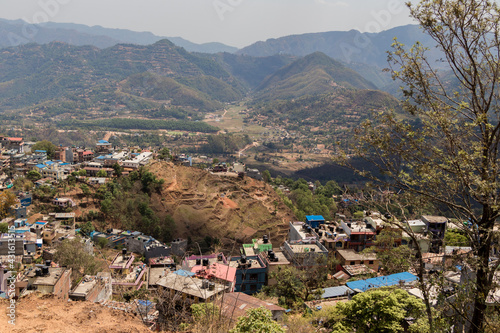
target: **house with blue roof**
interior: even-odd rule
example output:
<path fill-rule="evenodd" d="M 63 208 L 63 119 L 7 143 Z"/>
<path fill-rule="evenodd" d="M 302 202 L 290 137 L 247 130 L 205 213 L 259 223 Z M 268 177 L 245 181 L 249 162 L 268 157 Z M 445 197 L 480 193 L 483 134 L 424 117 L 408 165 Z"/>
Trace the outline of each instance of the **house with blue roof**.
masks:
<path fill-rule="evenodd" d="M 403 272 L 386 276 L 382 276 L 368 279 L 349 282 L 345 283 L 348 287 L 355 291 L 363 292 L 374 288 L 387 287 L 410 283 L 416 281 L 418 277 L 408 272 Z"/>
<path fill-rule="evenodd" d="M 306 223 L 312 227 L 313 228 L 319 228 L 320 225 L 325 223 L 325 220 L 323 216 L 321 215 L 307 215 L 306 218 Z"/>

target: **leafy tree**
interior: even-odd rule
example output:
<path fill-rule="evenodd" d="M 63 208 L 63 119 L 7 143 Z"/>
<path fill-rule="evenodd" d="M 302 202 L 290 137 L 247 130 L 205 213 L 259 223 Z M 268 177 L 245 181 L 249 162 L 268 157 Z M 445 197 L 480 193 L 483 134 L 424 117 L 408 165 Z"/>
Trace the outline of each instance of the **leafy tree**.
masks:
<path fill-rule="evenodd" d="M 366 249 L 362 252 L 369 253 L 376 253 L 381 267 L 385 274 L 391 274 L 408 271 L 412 263 L 412 254 L 411 250 L 408 246 L 404 245 L 397 246 L 397 240 L 401 240 L 401 231 L 388 228 L 384 228 L 377 236 L 375 242 L 375 246 Z"/>
<path fill-rule="evenodd" d="M 88 174 L 87 173 L 85 169 L 81 169 L 77 171 L 76 174 L 77 175 L 83 177 L 84 177 Z"/>
<path fill-rule="evenodd" d="M 27 178 L 32 181 L 36 181 L 42 178 L 42 175 L 36 170 L 31 170 L 26 174 L 26 178 Z"/>
<path fill-rule="evenodd" d="M 32 146 L 31 149 L 32 151 L 39 150 L 44 150 L 48 153 L 47 154 L 48 159 L 53 159 L 55 155 L 56 146 L 51 142 L 47 140 L 42 140 L 44 141 L 39 141 Z"/>
<path fill-rule="evenodd" d="M 81 191 L 82 190 L 83 194 L 87 199 L 87 203 L 88 201 L 88 197 L 90 196 L 91 192 L 91 191 L 88 185 L 86 184 L 81 184 L 80 187 Z"/>
<path fill-rule="evenodd" d="M 0 234 L 3 233 L 7 233 L 8 231 L 8 223 L 0 223 Z"/>
<path fill-rule="evenodd" d="M 171 157 L 170 151 L 167 147 L 163 147 L 158 153 L 160 154 L 158 156 L 160 159 L 167 160 L 171 159 L 172 155 Z"/>
<path fill-rule="evenodd" d="M 272 319 L 272 312 L 262 307 L 255 309 L 251 309 L 247 311 L 247 315 L 243 317 L 239 317 L 235 328 L 229 331 L 231 333 L 242 333 L 246 332 L 251 333 L 284 333 L 285 329 Z"/>
<path fill-rule="evenodd" d="M 361 333 L 376 332 L 385 333 L 401 332 L 404 330 L 402 324 L 404 319 L 410 317 L 418 319 L 425 315 L 425 306 L 421 300 L 415 297 L 410 295 L 405 291 L 401 289 L 373 289 L 368 291 L 355 295 L 351 301 L 345 303 L 339 302 L 329 313 L 325 326 L 332 328 L 334 332 L 350 332 L 355 331 Z"/>
<path fill-rule="evenodd" d="M 93 232 L 95 229 L 91 222 L 92 221 L 87 221 L 87 222 L 80 226 L 81 231 L 85 236 L 89 236 L 91 232 Z"/>
<path fill-rule="evenodd" d="M 414 202 L 428 202 L 433 203 L 453 214 L 458 221 L 471 221 L 472 228 L 457 225 L 468 237 L 476 257 L 468 263 L 475 269 L 475 278 L 470 292 L 471 310 L 465 306 L 462 315 L 467 319 L 470 332 L 480 332 L 485 330 L 486 299 L 493 287 L 493 277 L 499 266 L 498 262 L 491 262 L 490 254 L 495 235 L 493 231 L 495 221 L 500 215 L 500 166 L 498 162 L 500 135 L 500 115 L 498 111 L 500 80 L 500 64 L 498 57 L 500 46 L 500 10 L 496 2 L 487 0 L 423 0 L 416 4 L 408 4 L 412 16 L 436 43 L 444 61 L 437 64 L 429 59 L 425 48 L 418 44 L 408 50 L 400 43 L 395 42 L 389 57 L 392 75 L 402 83 L 404 118 L 390 111 L 366 122 L 358 134 L 359 142 L 354 148 L 356 154 L 369 158 L 379 167 L 385 178 L 380 180 L 388 187 L 399 189 L 406 196 L 413 195 Z M 427 290 L 422 290 L 426 304 L 431 332 L 433 326 L 428 294 Z M 451 69 L 450 75 L 441 76 L 441 68 Z M 377 178 L 373 174 L 361 173 L 371 178 Z"/>
<path fill-rule="evenodd" d="M 121 177 L 121 176 L 123 172 L 123 168 L 119 163 L 115 162 L 112 166 L 112 167 L 114 170 L 114 172 L 117 177 Z"/>
<path fill-rule="evenodd" d="M 445 232 L 445 235 L 444 242 L 446 246 L 456 246 L 465 247 L 470 246 L 470 242 L 467 236 L 462 232 L 460 230 L 450 229 Z"/>
<path fill-rule="evenodd" d="M 8 216 L 11 208 L 16 202 L 16 198 L 14 194 L 10 191 L 7 190 L 0 193 L 0 220 L 3 219 Z"/>
<path fill-rule="evenodd" d="M 99 177 L 106 177 L 108 176 L 107 172 L 103 169 L 101 169 L 97 172 L 96 176 Z"/>
<path fill-rule="evenodd" d="M 269 170 L 265 169 L 262 173 L 263 180 L 267 183 L 269 183 L 272 179 L 271 175 L 269 171 Z"/>
<path fill-rule="evenodd" d="M 54 259 L 61 266 L 65 266 L 72 269 L 73 282 L 85 274 L 94 275 L 99 271 L 99 265 L 94 256 L 85 251 L 84 245 L 80 237 L 75 237 L 77 238 L 64 240 L 56 247 L 56 251 Z"/>

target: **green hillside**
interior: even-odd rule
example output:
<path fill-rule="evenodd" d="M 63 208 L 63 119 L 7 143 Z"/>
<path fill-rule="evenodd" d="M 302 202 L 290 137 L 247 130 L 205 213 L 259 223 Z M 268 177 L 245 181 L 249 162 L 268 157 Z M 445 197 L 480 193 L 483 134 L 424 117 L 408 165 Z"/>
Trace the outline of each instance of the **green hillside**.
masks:
<path fill-rule="evenodd" d="M 296 98 L 307 95 L 317 95 L 332 92 L 339 88 L 362 89 L 375 89 L 375 85 L 368 81 L 352 70 L 340 63 L 320 52 L 316 52 L 312 54 L 295 61 L 279 70 L 264 80 L 257 88 L 256 99 L 261 100 L 286 99 Z"/>

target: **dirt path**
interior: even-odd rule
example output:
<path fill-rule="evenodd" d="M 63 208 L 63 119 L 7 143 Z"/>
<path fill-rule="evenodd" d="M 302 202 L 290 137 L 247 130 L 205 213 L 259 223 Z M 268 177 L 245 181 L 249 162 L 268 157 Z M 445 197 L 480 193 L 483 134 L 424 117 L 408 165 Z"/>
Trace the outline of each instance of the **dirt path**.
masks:
<path fill-rule="evenodd" d="M 105 135 L 103 139 L 103 140 L 108 141 L 109 141 L 110 137 L 115 134 L 113 133 L 115 132 L 110 132 L 108 131 Z"/>

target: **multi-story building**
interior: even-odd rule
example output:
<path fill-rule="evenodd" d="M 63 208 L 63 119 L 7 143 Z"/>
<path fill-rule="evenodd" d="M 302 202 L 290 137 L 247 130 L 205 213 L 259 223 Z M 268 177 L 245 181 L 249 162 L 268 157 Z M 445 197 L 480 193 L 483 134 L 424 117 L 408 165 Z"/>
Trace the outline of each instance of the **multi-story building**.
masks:
<path fill-rule="evenodd" d="M 236 268 L 236 282 L 234 291 L 238 292 L 242 292 L 249 295 L 259 292 L 266 283 L 267 277 L 267 267 L 263 260 L 258 256 L 249 256 L 241 255 L 243 256 L 231 257 L 229 264 L 232 267 Z"/>
<path fill-rule="evenodd" d="M 441 246 L 442 246 L 448 221 L 446 217 L 441 216 L 437 216 L 423 215 L 421 220 L 426 224 L 428 233 L 431 237 L 430 252 L 438 253 Z"/>

